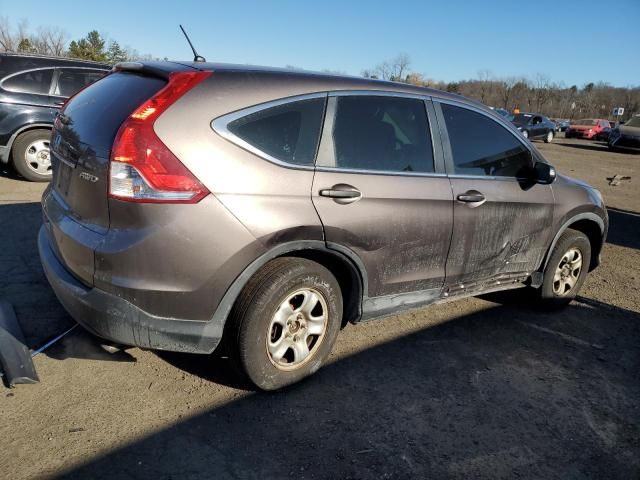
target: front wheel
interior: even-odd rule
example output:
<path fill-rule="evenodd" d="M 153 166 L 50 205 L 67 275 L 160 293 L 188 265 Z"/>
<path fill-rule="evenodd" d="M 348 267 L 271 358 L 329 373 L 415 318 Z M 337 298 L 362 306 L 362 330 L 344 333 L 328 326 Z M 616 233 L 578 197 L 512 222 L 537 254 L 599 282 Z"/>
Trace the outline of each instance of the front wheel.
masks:
<path fill-rule="evenodd" d="M 237 344 L 237 359 L 250 380 L 259 388 L 265 390 L 274 390 L 296 382 L 318 370 L 327 358 L 337 337 L 342 319 L 342 295 L 337 281 L 330 271 L 318 263 L 303 258 L 283 257 L 271 261 L 257 272 L 244 289 L 230 319 L 233 323 Z"/>
<path fill-rule="evenodd" d="M 584 233 L 568 228 L 560 237 L 551 253 L 544 272 L 543 283 L 540 289 L 540 296 L 544 306 L 552 308 L 560 308 L 566 306 L 575 298 L 585 279 L 588 272 L 591 259 L 591 246 L 588 238 Z"/>
<path fill-rule="evenodd" d="M 14 142 L 12 150 L 12 160 L 15 170 L 24 178 L 31 181 L 42 182 L 50 181 L 52 177 L 52 171 L 49 144 L 51 133 L 49 130 L 39 129 L 20 134 Z"/>
<path fill-rule="evenodd" d="M 554 137 L 554 135 L 552 131 L 549 131 L 546 136 L 544 141 L 546 142 L 544 143 L 551 143 Z"/>

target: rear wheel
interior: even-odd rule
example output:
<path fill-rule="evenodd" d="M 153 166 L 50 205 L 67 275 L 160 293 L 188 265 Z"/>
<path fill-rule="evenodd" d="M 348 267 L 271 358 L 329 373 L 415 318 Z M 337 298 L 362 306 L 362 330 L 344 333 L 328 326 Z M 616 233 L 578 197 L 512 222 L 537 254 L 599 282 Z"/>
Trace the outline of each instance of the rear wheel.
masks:
<path fill-rule="evenodd" d="M 45 182 L 51 180 L 52 176 L 51 160 L 49 146 L 49 142 L 51 134 L 50 130 L 39 129 L 26 132 L 17 137 L 13 144 L 12 153 L 12 160 L 15 170 L 23 177 L 28 180 L 33 181 Z"/>
<path fill-rule="evenodd" d="M 547 134 L 544 141 L 546 142 L 544 143 L 551 143 L 554 137 L 553 131 L 550 130 Z"/>
<path fill-rule="evenodd" d="M 342 318 L 342 298 L 339 286 L 334 276 L 322 265 L 305 259 L 285 257 L 273 260 L 256 273 L 244 289 L 234 310 L 231 319 L 237 344 L 236 355 L 242 369 L 256 386 L 264 390 L 274 390 L 296 382 L 318 370 L 329 354 L 339 331 Z"/>
<path fill-rule="evenodd" d="M 566 306 L 575 298 L 587 275 L 591 258 L 591 245 L 586 235 L 576 230 L 568 229 L 561 235 L 552 252 L 544 272 L 543 283 L 540 289 L 540 294 L 544 307 L 559 308 Z"/>

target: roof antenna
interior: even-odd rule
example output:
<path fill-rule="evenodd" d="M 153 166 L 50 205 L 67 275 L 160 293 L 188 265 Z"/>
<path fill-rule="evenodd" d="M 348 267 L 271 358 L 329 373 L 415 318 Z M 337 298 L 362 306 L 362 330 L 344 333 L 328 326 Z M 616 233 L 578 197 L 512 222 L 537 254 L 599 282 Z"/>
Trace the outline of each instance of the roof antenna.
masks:
<path fill-rule="evenodd" d="M 194 55 L 194 62 L 206 62 L 205 58 L 197 54 L 197 53 L 190 39 L 182 25 L 179 25 L 179 26 L 188 42 L 191 48 Z"/>

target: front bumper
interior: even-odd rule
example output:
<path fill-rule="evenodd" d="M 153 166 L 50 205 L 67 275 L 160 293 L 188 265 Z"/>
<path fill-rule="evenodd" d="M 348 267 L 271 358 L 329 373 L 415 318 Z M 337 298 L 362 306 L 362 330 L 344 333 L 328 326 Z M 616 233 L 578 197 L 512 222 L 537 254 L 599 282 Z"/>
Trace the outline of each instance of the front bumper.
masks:
<path fill-rule="evenodd" d="M 58 299 L 73 319 L 93 334 L 116 343 L 154 349 L 195 353 L 211 353 L 219 343 L 222 336 L 223 326 L 213 321 L 198 321 L 161 317 L 150 314 L 121 298 L 97 288 L 87 287 L 73 276 L 58 259 L 52 249 L 46 229 L 43 225 L 38 233 L 38 249 L 45 274 Z"/>

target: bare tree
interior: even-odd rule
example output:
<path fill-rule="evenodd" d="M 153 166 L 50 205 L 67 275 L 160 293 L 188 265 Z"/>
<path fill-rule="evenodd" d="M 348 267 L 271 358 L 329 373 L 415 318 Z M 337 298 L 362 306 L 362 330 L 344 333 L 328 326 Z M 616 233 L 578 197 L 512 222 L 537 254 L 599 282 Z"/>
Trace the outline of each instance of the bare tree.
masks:
<path fill-rule="evenodd" d="M 535 100 L 535 107 L 536 112 L 540 112 L 544 104 L 548 99 L 550 95 L 551 89 L 551 83 L 549 77 L 546 75 L 538 73 L 533 83 L 533 97 Z"/>
<path fill-rule="evenodd" d="M 393 74 L 392 66 L 386 61 L 385 61 L 375 67 L 375 75 L 379 78 L 383 80 L 390 80 Z"/>
<path fill-rule="evenodd" d="M 491 80 L 492 75 L 490 71 L 485 69 L 478 72 L 479 87 L 480 93 L 480 100 L 483 104 L 487 102 L 487 98 L 492 91 L 493 87 Z"/>
<path fill-rule="evenodd" d="M 406 76 L 409 72 L 410 58 L 407 54 L 403 53 L 390 60 L 386 60 L 379 64 L 372 70 L 367 69 L 363 71 L 363 76 L 370 78 L 379 78 L 384 80 L 403 81 L 405 80 Z"/>
<path fill-rule="evenodd" d="M 518 92 L 518 88 L 523 80 L 516 77 L 509 77 L 504 79 L 498 83 L 498 88 L 500 95 L 500 101 L 503 108 L 507 110 L 511 110 L 513 106 L 512 104 L 515 96 Z"/>
<path fill-rule="evenodd" d="M 39 50 L 39 53 L 55 56 L 63 56 L 65 52 L 68 38 L 68 34 L 63 30 L 57 27 L 39 27 L 35 42 L 34 42 Z"/>
<path fill-rule="evenodd" d="M 409 67 L 411 63 L 409 55 L 405 53 L 401 53 L 394 58 L 391 62 L 391 68 L 392 72 L 393 80 L 399 81 L 403 81 L 403 80 L 408 72 Z"/>
<path fill-rule="evenodd" d="M 16 51 L 19 41 L 14 33 L 8 18 L 3 16 L 4 17 L 0 17 L 0 48 L 5 52 Z"/>

